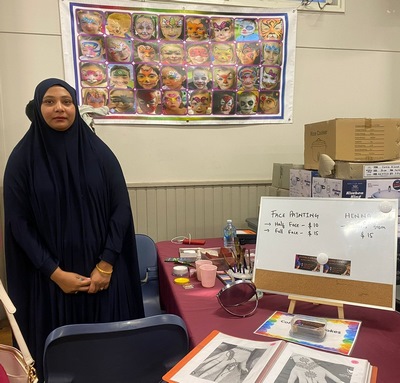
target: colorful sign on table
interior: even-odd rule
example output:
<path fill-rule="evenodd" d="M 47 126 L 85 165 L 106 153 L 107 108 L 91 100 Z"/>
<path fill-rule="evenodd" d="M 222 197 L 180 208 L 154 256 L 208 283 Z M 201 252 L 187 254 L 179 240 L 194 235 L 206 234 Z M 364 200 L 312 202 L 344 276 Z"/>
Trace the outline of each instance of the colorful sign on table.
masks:
<path fill-rule="evenodd" d="M 291 326 L 291 322 L 295 315 L 283 312 L 277 311 L 266 320 L 254 333 L 257 334 L 276 338 L 327 351 L 346 355 L 350 355 L 361 325 L 361 321 L 339 319 L 325 318 L 326 322 L 326 335 L 323 341 L 314 341 L 311 339 L 297 338 L 290 335 Z"/>

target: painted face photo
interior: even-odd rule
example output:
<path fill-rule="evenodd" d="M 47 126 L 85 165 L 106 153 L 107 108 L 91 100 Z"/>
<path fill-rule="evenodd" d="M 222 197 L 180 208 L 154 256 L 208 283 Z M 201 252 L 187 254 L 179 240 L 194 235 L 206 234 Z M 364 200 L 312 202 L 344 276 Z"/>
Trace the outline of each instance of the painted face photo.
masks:
<path fill-rule="evenodd" d="M 238 107 L 240 111 L 240 114 L 245 115 L 249 115 L 254 114 L 256 113 L 257 105 L 257 92 L 245 91 L 238 94 Z"/>
<path fill-rule="evenodd" d="M 134 32 L 137 37 L 143 40 L 148 40 L 155 39 L 156 37 L 156 18 L 153 16 L 142 14 L 144 15 L 136 15 L 134 18 Z"/>
<path fill-rule="evenodd" d="M 256 20 L 252 19 L 236 19 L 235 21 L 236 39 L 238 41 L 257 41 L 259 38 L 257 30 L 257 25 Z"/>
<path fill-rule="evenodd" d="M 87 63 L 80 63 L 80 68 L 81 82 L 82 86 L 86 87 L 87 86 L 91 87 L 96 86 L 106 86 L 106 68 L 104 64 L 100 64 L 85 62 Z"/>
<path fill-rule="evenodd" d="M 210 62 L 210 57 L 209 48 L 208 44 L 190 44 L 192 45 L 187 45 L 187 60 L 190 64 L 194 65 L 198 65 L 207 64 Z"/>
<path fill-rule="evenodd" d="M 130 66 L 114 65 L 110 67 L 109 76 L 109 83 L 110 87 L 114 88 L 118 88 L 125 89 L 132 88 L 133 84 L 132 75 L 132 71 L 131 73 L 132 67 Z"/>
<path fill-rule="evenodd" d="M 278 41 L 269 41 L 264 44 L 263 51 L 263 63 L 266 65 L 280 65 L 282 62 L 282 44 Z"/>
<path fill-rule="evenodd" d="M 211 75 L 210 71 L 206 68 L 199 67 L 195 67 L 195 68 L 191 70 L 191 81 L 189 85 L 189 89 L 194 89 L 205 90 L 211 87 Z"/>
<path fill-rule="evenodd" d="M 258 43 L 247 42 L 237 43 L 236 47 L 236 51 L 237 57 L 241 65 L 249 65 L 258 64 L 259 62 L 260 51 L 259 50 L 260 48 Z"/>
<path fill-rule="evenodd" d="M 170 64 L 175 65 L 184 63 L 184 49 L 183 44 L 163 44 L 160 49 L 160 58 L 162 63 L 165 64 Z"/>
<path fill-rule="evenodd" d="M 256 66 L 244 66 L 246 67 L 241 67 L 238 69 L 238 73 L 239 89 L 242 90 L 252 90 L 256 89 L 257 82 L 259 77 L 259 68 Z"/>
<path fill-rule="evenodd" d="M 137 61 L 144 62 L 154 62 L 158 61 L 158 47 L 156 44 L 143 42 L 139 42 L 135 43 L 135 58 Z"/>
<path fill-rule="evenodd" d="M 232 18 L 222 17 L 215 17 L 211 19 L 211 37 L 212 41 L 222 42 L 231 41 L 234 39 L 234 22 Z"/>
<path fill-rule="evenodd" d="M 107 92 L 105 89 L 97 88 L 87 88 L 83 90 L 83 104 L 86 105 L 92 106 L 93 108 L 97 108 L 102 107 L 107 105 Z"/>
<path fill-rule="evenodd" d="M 183 93 L 180 91 L 168 90 L 163 92 L 163 114 L 182 115 L 187 113 L 187 109 L 184 103 L 183 97 Z"/>
<path fill-rule="evenodd" d="M 282 40 L 284 32 L 283 19 L 279 18 L 264 18 L 259 20 L 259 32 L 261 39 L 266 40 Z"/>
<path fill-rule="evenodd" d="M 137 84 L 140 89 L 154 89 L 159 88 L 160 75 L 159 70 L 157 67 L 146 64 L 140 64 L 136 66 L 136 80 Z"/>
<path fill-rule="evenodd" d="M 137 102 L 137 113 L 142 114 L 161 114 L 161 96 L 160 91 L 156 90 L 151 91 L 145 90 L 138 90 L 136 94 Z"/>
<path fill-rule="evenodd" d="M 183 40 L 183 31 L 184 21 L 183 16 L 173 15 L 160 15 L 159 18 L 159 25 L 161 33 L 161 38 L 167 40 L 172 41 Z"/>
<path fill-rule="evenodd" d="M 135 104 L 134 94 L 133 90 L 123 89 L 115 89 L 110 91 L 110 98 L 109 103 L 110 113 L 118 113 L 120 114 L 135 113 L 134 102 Z"/>
<path fill-rule="evenodd" d="M 262 66 L 261 85 L 261 89 L 270 90 L 278 89 L 280 87 L 280 83 L 281 71 L 280 67 L 274 66 L 264 66 L 263 68 Z"/>
<path fill-rule="evenodd" d="M 236 85 L 236 72 L 235 67 L 231 66 L 233 67 L 214 67 L 213 70 L 214 88 L 225 90 L 235 89 Z"/>
<path fill-rule="evenodd" d="M 97 61 L 101 61 L 105 59 L 104 54 L 105 53 L 104 46 L 104 42 L 103 37 L 87 37 L 79 36 L 80 59 L 85 60 Z"/>
<path fill-rule="evenodd" d="M 106 44 L 107 42 L 107 57 L 110 62 L 132 62 L 132 42 L 129 40 L 110 37 L 107 37 Z"/>
<path fill-rule="evenodd" d="M 131 18 L 130 14 L 124 13 L 108 13 L 106 23 L 106 28 L 107 34 L 118 37 L 131 37 Z"/>
<path fill-rule="evenodd" d="M 81 32 L 89 34 L 102 34 L 103 13 L 95 11 L 91 12 L 91 11 L 78 10 L 77 12 L 78 22 Z"/>
<path fill-rule="evenodd" d="M 232 92 L 214 92 L 213 97 L 213 113 L 216 114 L 220 114 L 227 115 L 234 114 L 235 110 L 235 94 Z"/>
<path fill-rule="evenodd" d="M 207 40 L 209 35 L 208 28 L 208 19 L 199 17 L 190 17 L 186 18 L 186 36 L 187 36 L 186 40 L 189 41 L 202 41 Z"/>
<path fill-rule="evenodd" d="M 234 51 L 234 45 L 232 44 L 216 43 L 212 45 L 213 60 L 213 64 L 216 65 L 221 65 L 234 64 L 236 63 L 236 59 Z"/>
<path fill-rule="evenodd" d="M 261 92 L 260 95 L 259 108 L 259 112 L 263 114 L 279 114 L 279 92 L 275 91 L 270 91 L 268 92 Z"/>
<path fill-rule="evenodd" d="M 208 114 L 212 113 L 211 112 L 211 107 L 210 109 L 211 101 L 211 93 L 208 91 L 196 90 L 192 92 L 191 91 L 189 104 L 190 108 L 190 113 L 201 115 Z"/>
<path fill-rule="evenodd" d="M 181 67 L 164 66 L 161 71 L 162 89 L 177 90 L 184 88 L 186 88 L 186 77 L 187 79 L 185 68 Z"/>

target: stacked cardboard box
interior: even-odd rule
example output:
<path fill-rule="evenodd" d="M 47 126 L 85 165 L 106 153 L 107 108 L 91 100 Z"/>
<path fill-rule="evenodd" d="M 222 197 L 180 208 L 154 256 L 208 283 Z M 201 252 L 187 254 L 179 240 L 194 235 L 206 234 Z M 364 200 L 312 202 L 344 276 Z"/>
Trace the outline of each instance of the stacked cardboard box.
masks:
<path fill-rule="evenodd" d="M 272 196 L 279 196 L 286 197 L 290 195 L 290 190 L 291 169 L 303 169 L 303 165 L 290 163 L 274 163 L 273 166 L 272 185 L 268 188 L 267 195 Z"/>
<path fill-rule="evenodd" d="M 305 125 L 304 142 L 304 168 L 316 170 L 319 165 L 319 158 L 321 154 L 326 154 L 335 161 L 365 162 L 394 160 L 399 158 L 400 126 L 400 119 L 376 119 L 354 118 L 343 118 L 319 122 Z"/>
<path fill-rule="evenodd" d="M 309 124 L 305 125 L 304 139 L 305 143 L 304 154 L 304 168 L 309 169 L 318 169 L 320 154 L 327 154 L 335 163 L 333 178 L 314 177 L 312 183 L 312 196 L 317 197 L 370 198 L 377 195 L 377 190 L 397 190 L 397 178 L 400 178 L 400 119 L 376 119 L 354 118 L 341 118 Z M 372 182 L 384 179 L 388 181 Z"/>

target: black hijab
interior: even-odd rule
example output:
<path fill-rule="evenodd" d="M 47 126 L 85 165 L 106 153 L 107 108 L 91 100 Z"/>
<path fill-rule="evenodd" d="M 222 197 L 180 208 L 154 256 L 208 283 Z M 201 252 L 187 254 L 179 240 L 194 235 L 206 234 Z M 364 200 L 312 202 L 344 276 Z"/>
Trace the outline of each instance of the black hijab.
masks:
<path fill-rule="evenodd" d="M 114 154 L 90 129 L 80 116 L 74 89 L 63 80 L 51 78 L 41 82 L 35 90 L 33 120 L 29 129 L 10 155 L 4 175 L 5 241 L 7 280 L 9 293 L 17 309 L 16 316 L 40 375 L 44 342 L 50 331 L 59 326 L 74 323 L 105 322 L 139 318 L 143 316 L 143 309 L 133 221 L 128 192 L 121 168 Z M 110 286 L 107 290 L 94 294 L 66 294 L 49 278 L 58 266 L 64 271 L 75 272 L 89 277 L 95 266 L 101 259 L 114 265 Z M 69 92 L 75 105 L 76 115 L 71 127 L 64 131 L 53 130 L 45 121 L 41 112 L 42 99 L 51 86 L 61 86 Z"/>

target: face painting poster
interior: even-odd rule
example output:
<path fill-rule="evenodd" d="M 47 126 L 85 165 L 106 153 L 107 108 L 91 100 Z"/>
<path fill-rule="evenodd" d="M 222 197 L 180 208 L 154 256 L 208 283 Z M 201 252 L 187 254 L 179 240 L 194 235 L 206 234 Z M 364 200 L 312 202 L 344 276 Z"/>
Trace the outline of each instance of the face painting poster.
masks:
<path fill-rule="evenodd" d="M 77 89 L 79 104 L 96 108 L 107 106 L 110 112 L 99 123 L 120 123 L 199 124 L 292 123 L 296 27 L 297 21 L 297 9 L 284 10 L 261 8 L 189 5 L 184 7 L 175 3 L 139 2 L 112 2 L 101 1 L 80 3 L 62 0 L 60 7 L 65 74 L 66 80 Z"/>

